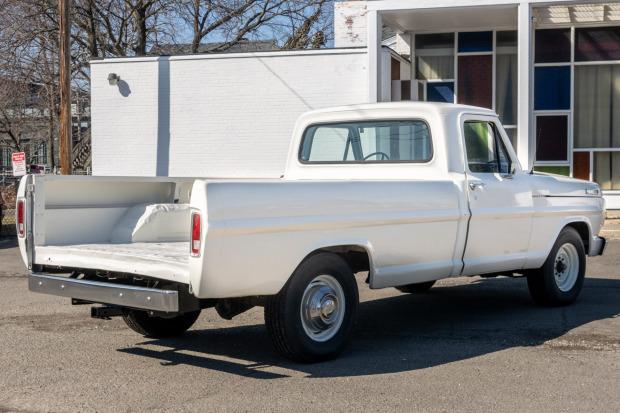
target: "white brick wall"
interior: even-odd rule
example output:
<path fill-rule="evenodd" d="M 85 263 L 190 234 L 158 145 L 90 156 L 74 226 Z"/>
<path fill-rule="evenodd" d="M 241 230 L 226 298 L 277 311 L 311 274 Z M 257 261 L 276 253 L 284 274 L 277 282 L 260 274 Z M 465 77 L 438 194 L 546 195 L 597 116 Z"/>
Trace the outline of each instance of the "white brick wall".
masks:
<path fill-rule="evenodd" d="M 152 175 L 156 174 L 158 116 L 157 109 L 157 83 L 158 69 L 156 61 L 144 61 L 136 59 L 129 64 L 108 62 L 104 63 L 92 64 L 91 69 L 92 84 L 91 88 L 92 100 L 91 104 L 92 128 L 92 165 L 94 173 L 102 175 Z M 108 73 L 116 73 L 121 75 L 121 87 L 109 86 L 107 79 Z M 127 95 L 125 87 L 129 87 L 130 92 L 126 98 L 121 94 L 121 90 Z"/>
<path fill-rule="evenodd" d="M 194 56 L 181 56 L 169 58 L 113 59 L 92 63 L 93 173 L 97 175 L 149 175 L 234 177 L 279 176 L 284 170 L 290 137 L 295 120 L 303 112 L 324 107 L 366 102 L 368 96 L 366 51 L 359 50 L 337 50 Z M 117 73 L 132 91 L 128 96 L 123 96 L 118 88 L 108 84 L 107 75 L 111 72 Z"/>
<path fill-rule="evenodd" d="M 366 1 L 339 1 L 334 4 L 334 47 L 358 47 L 367 45 L 367 19 L 366 15 L 367 11 Z"/>

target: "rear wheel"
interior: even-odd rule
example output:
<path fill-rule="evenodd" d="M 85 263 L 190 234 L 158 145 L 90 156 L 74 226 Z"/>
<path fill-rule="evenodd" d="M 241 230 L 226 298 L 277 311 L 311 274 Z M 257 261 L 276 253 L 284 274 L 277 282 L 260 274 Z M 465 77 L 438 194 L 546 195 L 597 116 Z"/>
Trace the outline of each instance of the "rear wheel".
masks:
<path fill-rule="evenodd" d="M 563 229 L 544 264 L 540 269 L 530 272 L 527 276 L 528 285 L 531 296 L 537 304 L 548 306 L 560 306 L 570 304 L 576 300 L 583 286 L 586 266 L 586 257 L 583 242 L 578 232 L 574 228 L 568 227 Z"/>
<path fill-rule="evenodd" d="M 123 316 L 123 320 L 131 329 L 140 334 L 148 337 L 157 338 L 173 337 L 181 335 L 191 327 L 195 322 L 200 314 L 200 310 L 169 317 L 153 316 L 146 311 L 136 310 L 131 309 L 127 311 Z"/>
<path fill-rule="evenodd" d="M 270 298 L 265 307 L 265 322 L 275 348 L 284 356 L 292 360 L 302 362 L 315 362 L 333 358 L 345 348 L 353 327 L 359 299 L 357 286 L 353 273 L 345 261 L 335 254 L 319 253 L 308 258 L 299 266 L 280 293 Z"/>
<path fill-rule="evenodd" d="M 430 281 L 421 283 L 416 283 L 397 287 L 395 288 L 404 293 L 422 293 L 428 291 L 434 285 L 436 281 L 432 280 L 434 281 Z"/>

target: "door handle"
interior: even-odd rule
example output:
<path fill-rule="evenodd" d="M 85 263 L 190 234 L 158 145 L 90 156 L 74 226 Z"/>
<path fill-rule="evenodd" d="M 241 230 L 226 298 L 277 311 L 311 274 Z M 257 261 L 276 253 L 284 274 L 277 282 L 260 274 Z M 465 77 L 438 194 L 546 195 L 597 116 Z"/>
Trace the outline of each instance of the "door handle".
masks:
<path fill-rule="evenodd" d="M 470 182 L 469 185 L 469 187 L 472 191 L 477 189 L 478 188 L 483 188 L 486 184 L 483 182 Z"/>

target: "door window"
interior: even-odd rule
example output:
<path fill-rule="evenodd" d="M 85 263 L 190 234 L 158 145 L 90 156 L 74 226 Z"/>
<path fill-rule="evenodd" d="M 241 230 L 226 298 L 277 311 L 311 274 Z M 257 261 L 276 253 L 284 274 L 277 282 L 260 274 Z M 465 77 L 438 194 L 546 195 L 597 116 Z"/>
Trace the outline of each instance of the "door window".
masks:
<path fill-rule="evenodd" d="M 486 121 L 466 121 L 464 124 L 464 135 L 468 165 L 471 172 L 478 173 L 493 173 L 508 174 L 512 173 L 512 162 L 499 133 L 494 123 Z"/>

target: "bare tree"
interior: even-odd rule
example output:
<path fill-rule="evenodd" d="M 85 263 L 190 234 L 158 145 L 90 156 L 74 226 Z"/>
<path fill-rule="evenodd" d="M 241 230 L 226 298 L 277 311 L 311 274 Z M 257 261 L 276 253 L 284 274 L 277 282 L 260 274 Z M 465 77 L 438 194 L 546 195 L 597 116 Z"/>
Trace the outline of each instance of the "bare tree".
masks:
<path fill-rule="evenodd" d="M 157 45 L 191 41 L 190 52 L 199 52 L 203 43 L 214 43 L 208 51 L 223 51 L 249 39 L 269 39 L 283 48 L 292 49 L 324 46 L 330 37 L 329 18 L 331 11 L 332 0 L 72 0 L 72 86 L 79 96 L 88 96 L 90 85 L 89 61 L 94 58 L 146 55 Z M 48 164 L 53 167 L 56 162 L 55 145 L 58 134 L 59 99 L 58 94 L 58 50 L 59 46 L 57 0 L 0 0 L 0 107 L 0 146 L 22 149 L 25 141 L 48 145 Z M 36 85 L 36 103 L 32 99 L 32 85 Z M 34 123 L 32 114 L 36 112 L 37 116 Z M 88 132 L 77 136 L 89 137 Z"/>
<path fill-rule="evenodd" d="M 180 18 L 192 32 L 191 46 L 191 53 L 199 52 L 200 44 L 211 39 L 211 41 L 217 40 L 218 44 L 209 50 L 215 52 L 224 51 L 250 37 L 259 38 L 269 38 L 276 41 L 281 39 L 286 48 L 299 48 L 308 47 L 311 42 L 305 42 L 289 40 L 299 28 L 297 40 L 303 36 L 302 31 L 307 35 L 311 34 L 315 25 L 320 22 L 320 16 L 325 15 L 325 9 L 332 5 L 330 0 L 211 0 L 176 0 L 175 7 Z"/>
<path fill-rule="evenodd" d="M 324 47 L 327 40 L 326 35 L 326 31 L 329 24 L 325 23 L 326 10 L 326 5 L 332 3 L 327 0 L 315 0 L 300 13 L 290 16 L 290 35 L 282 47 L 284 49 L 302 49 L 310 47 L 315 48 Z"/>
<path fill-rule="evenodd" d="M 53 149 L 57 116 L 57 94 L 54 86 L 57 81 L 57 28 L 54 18 L 54 3 L 50 1 L 21 0 L 23 1 L 5 1 L 0 17 L 0 57 L 0 76 L 3 86 L 4 139 L 0 144 L 18 150 L 24 150 L 23 142 L 28 140 L 31 148 L 37 146 L 42 147 L 45 140 L 49 142 L 49 147 Z M 54 160 L 52 155 L 47 162 L 53 166 Z M 48 156 L 54 153 L 52 149 Z"/>
<path fill-rule="evenodd" d="M 5 76 L 0 78 L 0 145 L 15 151 L 26 151 L 26 143 L 30 145 L 29 151 L 32 158 L 36 155 L 37 150 L 46 139 L 44 123 L 45 115 L 45 109 L 41 97 L 42 87 L 38 85 L 10 78 Z"/>

